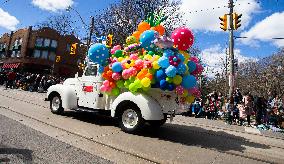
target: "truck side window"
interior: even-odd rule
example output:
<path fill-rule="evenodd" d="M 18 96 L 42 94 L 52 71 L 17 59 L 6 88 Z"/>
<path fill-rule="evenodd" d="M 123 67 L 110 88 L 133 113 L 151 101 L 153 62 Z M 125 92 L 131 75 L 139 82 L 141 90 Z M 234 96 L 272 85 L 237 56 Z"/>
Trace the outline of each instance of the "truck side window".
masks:
<path fill-rule="evenodd" d="M 90 66 L 86 68 L 85 75 L 86 76 L 96 76 L 97 74 L 98 69 L 96 65 L 90 65 Z"/>

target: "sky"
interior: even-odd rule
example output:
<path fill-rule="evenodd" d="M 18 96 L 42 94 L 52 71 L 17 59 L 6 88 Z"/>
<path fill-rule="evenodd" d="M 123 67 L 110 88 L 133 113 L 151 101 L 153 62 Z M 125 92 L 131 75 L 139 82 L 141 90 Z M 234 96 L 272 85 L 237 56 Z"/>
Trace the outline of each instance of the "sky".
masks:
<path fill-rule="evenodd" d="M 277 37 L 284 38 L 284 0 L 234 0 L 235 7 L 234 11 L 242 15 L 241 22 L 242 26 L 236 31 L 234 31 L 234 36 L 248 37 L 244 39 L 235 39 L 235 55 L 239 62 L 243 62 L 247 60 L 256 60 L 270 55 L 278 51 L 279 49 L 284 47 L 284 40 L 279 40 L 271 39 Z M 207 72 L 220 72 L 224 60 L 226 55 L 226 49 L 228 46 L 228 31 L 222 31 L 219 27 L 221 21 L 217 18 L 229 12 L 228 5 L 228 0 L 182 0 L 181 11 L 183 14 L 183 18 L 187 25 L 193 32 L 195 37 L 195 41 L 194 45 L 201 50 L 201 56 L 206 66 Z M 87 24 L 89 21 L 89 17 L 94 14 L 97 10 L 101 10 L 108 7 L 111 3 L 116 3 L 120 0 L 0 0 L 0 34 L 39 23 L 43 21 L 50 16 L 64 13 L 69 5 L 78 11 Z M 70 11 L 74 19 L 80 19 L 74 11 Z"/>

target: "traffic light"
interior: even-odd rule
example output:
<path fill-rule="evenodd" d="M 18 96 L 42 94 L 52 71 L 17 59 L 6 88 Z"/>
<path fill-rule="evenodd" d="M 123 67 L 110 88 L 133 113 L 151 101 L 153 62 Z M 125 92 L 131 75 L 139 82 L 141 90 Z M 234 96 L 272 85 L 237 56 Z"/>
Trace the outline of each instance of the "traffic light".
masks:
<path fill-rule="evenodd" d="M 61 58 L 61 56 L 56 56 L 56 63 L 60 62 Z"/>
<path fill-rule="evenodd" d="M 238 15 L 237 13 L 233 13 L 233 17 L 234 21 L 233 22 L 234 30 L 236 30 L 240 27 L 241 27 L 240 21 L 241 22 L 240 18 L 242 17 L 242 14 Z"/>
<path fill-rule="evenodd" d="M 221 24 L 221 27 L 220 28 L 224 31 L 228 30 L 227 29 L 227 24 L 228 26 L 227 19 L 227 14 L 226 14 L 223 16 L 218 18 L 223 22 L 219 23 Z"/>
<path fill-rule="evenodd" d="M 112 47 L 112 45 L 113 35 L 109 34 L 107 37 L 106 43 L 107 47 Z"/>
<path fill-rule="evenodd" d="M 75 43 L 71 45 L 70 50 L 70 54 L 72 55 L 76 54 L 77 44 L 78 43 Z"/>

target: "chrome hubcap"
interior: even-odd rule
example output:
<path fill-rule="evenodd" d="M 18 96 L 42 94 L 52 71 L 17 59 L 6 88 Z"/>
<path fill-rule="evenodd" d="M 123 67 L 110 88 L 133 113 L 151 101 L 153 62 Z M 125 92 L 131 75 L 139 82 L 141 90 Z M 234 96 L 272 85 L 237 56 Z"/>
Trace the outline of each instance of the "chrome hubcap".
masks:
<path fill-rule="evenodd" d="M 53 111 L 57 111 L 59 109 L 60 105 L 60 99 L 58 97 L 54 97 L 52 100 L 52 109 Z"/>
<path fill-rule="evenodd" d="M 137 113 L 133 110 L 132 109 L 128 109 L 124 111 L 122 117 L 122 121 L 123 125 L 127 128 L 132 128 L 136 126 L 138 122 L 138 117 Z"/>

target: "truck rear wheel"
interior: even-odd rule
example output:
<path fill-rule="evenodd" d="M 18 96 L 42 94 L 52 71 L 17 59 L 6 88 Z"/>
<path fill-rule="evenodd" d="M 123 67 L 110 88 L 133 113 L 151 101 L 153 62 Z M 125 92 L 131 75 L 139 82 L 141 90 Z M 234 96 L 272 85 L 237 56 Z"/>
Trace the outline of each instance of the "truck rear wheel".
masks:
<path fill-rule="evenodd" d="M 144 123 L 144 119 L 143 119 L 140 111 L 138 107 L 136 105 L 134 106 L 127 106 L 122 110 L 120 114 L 119 123 L 120 127 L 124 132 L 133 133 L 137 131 L 143 127 Z"/>
<path fill-rule="evenodd" d="M 64 110 L 64 108 L 62 106 L 62 101 L 60 96 L 58 95 L 54 95 L 51 99 L 50 104 L 50 108 L 52 113 L 57 114 L 62 114 Z"/>

